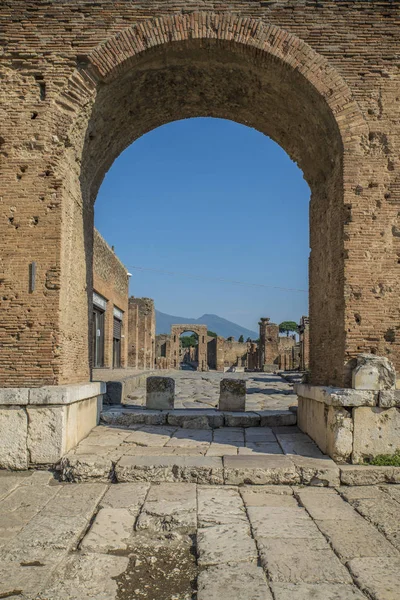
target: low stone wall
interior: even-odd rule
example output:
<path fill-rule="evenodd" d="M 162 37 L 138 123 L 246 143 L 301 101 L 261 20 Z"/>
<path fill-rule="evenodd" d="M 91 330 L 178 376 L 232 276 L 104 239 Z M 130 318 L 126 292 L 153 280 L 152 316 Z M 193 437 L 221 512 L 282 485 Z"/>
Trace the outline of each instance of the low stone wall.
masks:
<path fill-rule="evenodd" d="M 297 384 L 294 389 L 298 395 L 298 426 L 316 442 L 322 451 L 337 461 L 358 464 L 381 454 L 393 454 L 400 449 L 400 390 L 393 389 L 387 390 L 370 390 L 322 387 L 303 384 Z"/>
<path fill-rule="evenodd" d="M 39 388 L 8 388 L 0 390 L 0 468 L 11 469 L 26 469 L 31 465 L 41 465 L 54 464 L 60 460 L 63 455 L 78 444 L 99 423 L 105 384 L 98 382 L 79 385 L 61 386 L 51 386 Z"/>
<path fill-rule="evenodd" d="M 148 377 L 154 375 L 159 375 L 160 371 L 156 369 L 153 370 L 145 371 L 128 375 L 117 380 L 113 380 L 105 381 L 106 389 L 104 397 L 104 403 L 106 404 L 113 405 L 122 404 L 125 398 L 134 393 L 137 388 L 145 385 Z M 164 372 L 169 374 L 169 370 Z"/>

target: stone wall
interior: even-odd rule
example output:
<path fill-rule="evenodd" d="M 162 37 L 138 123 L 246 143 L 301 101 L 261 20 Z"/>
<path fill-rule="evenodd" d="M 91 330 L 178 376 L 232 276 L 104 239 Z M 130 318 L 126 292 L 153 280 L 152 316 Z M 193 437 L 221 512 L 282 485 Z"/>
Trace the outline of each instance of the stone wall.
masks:
<path fill-rule="evenodd" d="M 299 328 L 300 355 L 299 362 L 300 360 L 300 370 L 304 371 L 308 370 L 309 366 L 309 345 L 310 339 L 309 332 L 310 334 L 309 325 L 309 318 L 305 316 L 302 316 L 300 321 Z"/>
<path fill-rule="evenodd" d="M 93 290 L 107 300 L 107 306 L 105 312 L 104 353 L 104 367 L 113 368 L 113 322 L 114 318 L 113 311 L 114 307 L 123 312 L 122 325 L 121 352 L 121 367 L 127 367 L 127 359 L 128 347 L 127 343 L 128 325 L 128 298 L 129 280 L 126 268 L 116 255 L 114 251 L 106 242 L 97 230 L 94 230 L 93 251 Z"/>
<path fill-rule="evenodd" d="M 149 130 L 177 119 L 199 116 L 221 117 L 244 123 L 273 138 L 297 162 L 311 188 L 310 215 L 310 370 L 313 384 L 347 385 L 345 364 L 362 351 L 388 356 L 400 368 L 399 310 L 400 306 L 400 221 L 400 135 L 399 70 L 395 59 L 399 52 L 399 3 L 365 0 L 310 2 L 303 0 L 278 0 L 274 2 L 159 0 L 121 2 L 74 0 L 7 0 L 0 5 L 0 26 L 3 37 L 0 86 L 2 132 L 0 142 L 2 177 L 0 256 L 0 293 L 2 314 L 0 380 L 6 387 L 56 385 L 89 380 L 89 337 L 88 316 L 93 284 L 93 205 L 104 175 L 121 151 Z M 29 273 L 33 262 L 36 266 L 35 288 L 31 290 Z"/>
<path fill-rule="evenodd" d="M 156 338 L 155 334 L 156 326 L 154 300 L 147 298 L 141 298 L 129 297 L 129 321 L 128 344 L 128 365 L 133 368 L 138 369 L 150 369 L 155 367 L 155 344 Z"/>

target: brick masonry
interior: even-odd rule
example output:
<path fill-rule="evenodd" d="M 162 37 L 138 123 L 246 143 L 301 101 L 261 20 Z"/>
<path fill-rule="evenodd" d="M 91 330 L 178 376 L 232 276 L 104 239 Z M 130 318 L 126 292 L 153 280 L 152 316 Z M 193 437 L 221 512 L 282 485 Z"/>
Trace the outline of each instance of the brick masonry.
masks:
<path fill-rule="evenodd" d="M 2 185 L 0 213 L 1 386 L 37 386 L 79 382 L 89 379 L 89 339 L 88 308 L 92 292 L 93 205 L 104 174 L 122 150 L 145 132 L 175 119 L 194 116 L 224 117 L 252 126 L 276 140 L 300 166 L 312 192 L 310 208 L 310 380 L 316 384 L 347 385 L 345 363 L 362 351 L 386 356 L 400 369 L 400 223 L 399 219 L 400 167 L 400 105 L 398 64 L 400 7 L 398 3 L 366 0 L 312 2 L 305 0 L 202 2 L 183 1 L 113 2 L 4 0 L 0 7 L 0 28 L 2 32 L 0 142 Z M 29 268 L 35 261 L 37 270 L 35 290 L 29 289 Z"/>
<path fill-rule="evenodd" d="M 129 320 L 128 343 L 129 348 L 128 355 L 128 366 L 137 369 L 152 369 L 155 365 L 155 339 L 156 324 L 154 300 L 147 298 L 141 298 L 129 297 Z"/>

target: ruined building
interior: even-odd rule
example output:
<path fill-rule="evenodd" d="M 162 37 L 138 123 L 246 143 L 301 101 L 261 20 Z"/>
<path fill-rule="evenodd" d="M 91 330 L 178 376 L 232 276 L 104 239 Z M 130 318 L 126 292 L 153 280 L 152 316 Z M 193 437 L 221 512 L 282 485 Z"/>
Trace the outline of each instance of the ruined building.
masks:
<path fill-rule="evenodd" d="M 92 368 L 118 368 L 127 366 L 128 347 L 127 343 L 128 321 L 128 294 L 129 280 L 128 271 L 116 255 L 113 249 L 107 244 L 98 231 L 94 229 L 93 252 L 93 299 L 91 328 L 92 336 Z"/>

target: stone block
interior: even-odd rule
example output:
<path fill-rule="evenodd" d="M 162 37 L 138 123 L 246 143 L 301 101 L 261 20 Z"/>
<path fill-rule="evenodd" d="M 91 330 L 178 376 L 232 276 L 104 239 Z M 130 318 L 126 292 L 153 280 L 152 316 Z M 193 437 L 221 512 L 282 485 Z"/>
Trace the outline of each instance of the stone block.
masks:
<path fill-rule="evenodd" d="M 135 522 L 135 516 L 130 513 L 126 508 L 102 508 L 99 511 L 89 531 L 81 542 L 81 550 L 85 552 L 93 552 L 106 554 L 112 552 L 123 551 L 127 549 L 128 543 L 133 533 L 133 529 Z"/>
<path fill-rule="evenodd" d="M 351 412 L 347 409 L 343 407 L 339 407 L 329 406 L 326 415 L 327 419 L 326 426 L 326 453 L 337 462 L 345 462 L 350 459 L 353 449 L 353 421 Z M 359 410 L 358 408 L 352 410 Z"/>
<path fill-rule="evenodd" d="M 28 404 L 29 392 L 29 388 L 0 388 L 0 406 L 5 405 L 19 405 L 19 406 Z"/>
<path fill-rule="evenodd" d="M 379 483 L 400 483 L 400 467 L 382 466 L 356 465 L 344 465 L 339 467 L 340 471 L 340 479 L 342 485 L 357 486 L 368 486 L 375 485 Z"/>
<path fill-rule="evenodd" d="M 86 455 L 68 455 L 64 456 L 60 464 L 61 474 L 63 481 L 76 482 L 81 482 L 93 480 L 96 481 L 107 482 L 111 481 L 113 474 L 113 461 L 109 458 L 88 454 Z"/>
<path fill-rule="evenodd" d="M 396 557 L 368 557 L 366 558 L 357 558 L 350 561 L 348 566 L 357 584 L 360 588 L 368 593 L 368 597 L 378 600 L 397 600 L 399 596 L 399 588 L 400 580 L 399 576 L 400 568 L 400 559 Z"/>
<path fill-rule="evenodd" d="M 166 531 L 176 531 L 178 528 L 181 532 L 195 532 L 197 524 L 197 506 L 196 487 L 191 484 L 181 483 L 162 483 L 159 485 L 150 487 L 150 489 L 136 525 L 137 530 L 147 530 L 159 532 Z"/>
<path fill-rule="evenodd" d="M 386 409 L 377 407 L 361 407 L 353 409 L 354 430 L 353 434 L 354 438 L 353 444 L 352 463 L 359 463 L 366 459 L 371 458 L 380 454 L 393 454 L 400 449 L 400 408 L 395 407 Z"/>
<path fill-rule="evenodd" d="M 305 456 L 295 455 L 291 455 L 291 458 L 298 472 L 302 484 L 311 486 L 322 487 L 334 487 L 340 485 L 340 474 L 339 469 L 335 462 L 327 457 L 319 458 L 313 458 Z"/>
<path fill-rule="evenodd" d="M 287 410 L 280 411 L 278 410 L 265 410 L 256 412 L 260 415 L 260 427 L 278 427 L 296 425 L 297 421 L 297 415 L 291 411 Z"/>
<path fill-rule="evenodd" d="M 241 427 L 245 428 L 250 427 L 255 427 L 260 424 L 260 415 L 254 412 L 241 412 L 224 412 L 224 423 L 225 427 Z"/>
<path fill-rule="evenodd" d="M 0 468 L 21 470 L 22 469 L 27 469 L 28 465 L 27 438 L 28 421 L 27 416 L 26 409 L 18 406 L 1 406 L 0 411 Z"/>
<path fill-rule="evenodd" d="M 167 420 L 169 424 L 177 427 L 197 429 L 211 429 L 223 427 L 224 423 L 224 415 L 216 410 L 198 409 L 200 410 L 192 409 L 180 409 L 169 412 L 168 415 Z"/>
<path fill-rule="evenodd" d="M 300 478 L 294 464 L 288 457 L 281 455 L 240 455 L 238 456 L 227 456 L 223 457 L 224 467 L 225 483 L 233 485 L 252 484 L 260 485 L 271 484 L 292 484 L 300 482 Z"/>
<path fill-rule="evenodd" d="M 341 406 L 345 407 L 362 406 L 376 406 L 379 393 L 378 391 L 371 390 L 344 388 L 337 388 L 321 386 L 316 386 L 308 384 L 295 384 L 295 390 L 299 397 L 307 398 L 330 406 Z"/>
<path fill-rule="evenodd" d="M 164 410 L 169 409 L 173 409 L 175 397 L 175 383 L 174 379 L 167 377 L 152 376 L 147 378 L 146 383 L 146 407 L 149 409 Z"/>
<path fill-rule="evenodd" d="M 237 489 L 231 488 L 227 486 L 222 487 L 208 486 L 208 487 L 198 487 L 197 498 L 198 524 L 200 528 L 210 527 L 212 526 L 240 522 L 247 523 L 246 511 L 241 497 Z"/>
<path fill-rule="evenodd" d="M 369 354 L 361 354 L 357 356 L 357 364 L 352 373 L 352 385 L 353 389 L 370 390 L 384 390 L 395 389 L 396 385 L 396 373 L 393 365 L 387 358 Z"/>
<path fill-rule="evenodd" d="M 167 422 L 168 411 L 139 409 L 131 409 L 127 408 L 123 409 L 117 408 L 119 409 L 107 409 L 102 411 L 101 416 L 101 422 L 109 425 L 129 427 L 135 425 L 165 425 Z"/>
<path fill-rule="evenodd" d="M 289 583 L 300 584 L 305 583 L 309 584 L 322 583 L 339 583 L 352 584 L 352 580 L 346 568 L 341 563 L 321 534 L 319 537 L 294 539 L 262 538 L 257 539 L 261 562 L 262 566 L 267 570 L 270 580 L 274 583 Z"/>
<path fill-rule="evenodd" d="M 64 404 L 71 404 L 86 399 L 98 396 L 104 394 L 106 391 L 106 386 L 105 382 L 87 382 L 89 383 L 76 384 L 64 386 L 46 386 L 39 388 L 30 388 L 29 393 L 29 404 L 40 404 L 42 405 L 55 404 L 59 405 Z"/>
<path fill-rule="evenodd" d="M 202 567 L 221 564 L 227 564 L 244 563 L 248 562 L 256 564 L 257 560 L 257 549 L 254 541 L 251 536 L 250 529 L 248 523 L 239 522 L 215 526 L 197 530 L 198 564 Z"/>
<path fill-rule="evenodd" d="M 190 456 L 174 456 L 125 456 L 115 465 L 115 474 L 118 482 L 150 482 L 154 483 L 169 482 L 206 483 L 215 484 L 224 484 L 222 459 L 218 457 Z"/>
<path fill-rule="evenodd" d="M 246 381 L 239 379 L 222 379 L 220 383 L 219 410 L 226 411 L 245 412 L 246 392 Z"/>
<path fill-rule="evenodd" d="M 379 400 L 378 405 L 383 408 L 400 407 L 400 389 L 398 390 L 385 390 L 379 392 Z"/>
<path fill-rule="evenodd" d="M 66 450 L 65 438 L 66 428 L 65 418 L 67 409 L 63 406 L 32 406 L 27 409 L 29 419 L 28 424 L 28 436 L 27 440 L 30 456 L 30 461 L 35 464 L 54 464 L 60 459 Z"/>

